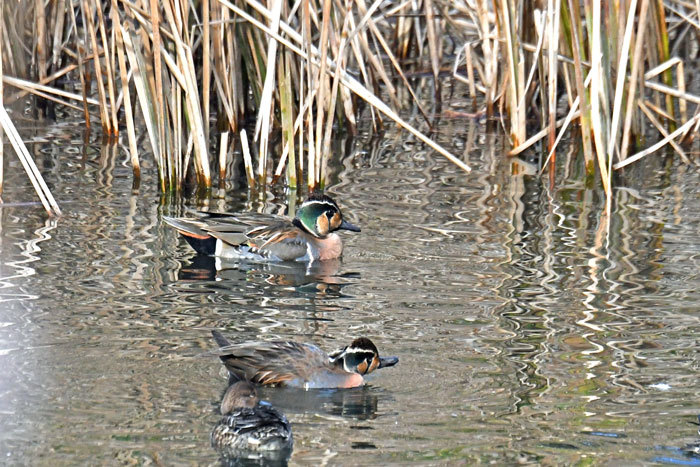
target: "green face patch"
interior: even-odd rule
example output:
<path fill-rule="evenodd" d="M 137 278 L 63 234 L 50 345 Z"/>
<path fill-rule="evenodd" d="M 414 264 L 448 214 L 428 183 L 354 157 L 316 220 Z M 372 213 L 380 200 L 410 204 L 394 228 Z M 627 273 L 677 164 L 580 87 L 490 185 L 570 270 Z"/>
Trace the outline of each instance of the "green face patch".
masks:
<path fill-rule="evenodd" d="M 330 222 L 334 215 L 340 216 L 338 208 L 332 201 L 326 200 L 308 200 L 301 206 L 297 212 L 296 217 L 302 225 L 304 230 L 317 237 L 324 237 L 333 230 Z"/>

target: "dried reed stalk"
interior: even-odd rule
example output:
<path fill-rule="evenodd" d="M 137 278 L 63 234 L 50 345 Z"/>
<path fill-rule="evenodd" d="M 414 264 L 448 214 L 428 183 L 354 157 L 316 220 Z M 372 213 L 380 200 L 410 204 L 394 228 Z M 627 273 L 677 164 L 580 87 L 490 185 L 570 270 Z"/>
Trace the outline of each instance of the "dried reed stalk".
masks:
<path fill-rule="evenodd" d="M 122 31 L 119 18 L 116 0 L 112 0 L 112 20 L 115 25 L 115 36 L 120 76 L 124 98 L 124 106 L 130 157 L 134 177 L 134 181 L 132 185 L 134 189 L 138 188 L 141 174 L 135 130 L 135 126 L 130 94 L 128 74 L 126 63 L 124 42 L 122 36 Z"/>
<path fill-rule="evenodd" d="M 627 155 L 627 147 L 629 143 L 630 132 L 636 95 L 637 80 L 640 73 L 640 69 L 642 62 L 649 0 L 642 0 L 640 6 L 640 11 L 638 19 L 637 31 L 635 35 L 635 45 L 632 63 L 630 80 L 627 89 L 627 98 L 620 153 L 620 160 L 624 160 Z"/>
<path fill-rule="evenodd" d="M 95 30 L 94 20 L 94 16 L 88 0 L 81 0 L 82 9 L 84 17 L 84 24 L 87 23 L 87 29 L 93 53 L 93 61 L 95 69 L 95 76 L 97 84 L 97 89 L 100 103 L 99 107 L 102 127 L 105 134 L 109 134 L 112 132 L 111 123 L 108 112 L 108 104 L 106 98 L 104 87 L 102 68 Z"/>
<path fill-rule="evenodd" d="M 83 105 L 83 113 L 88 131 L 90 130 L 91 122 L 88 109 L 87 94 L 88 89 L 86 84 L 85 71 L 83 67 L 83 59 L 80 45 L 78 43 L 79 39 L 74 9 L 71 7 L 66 10 L 70 11 L 71 24 L 75 35 L 76 50 L 79 75 L 81 84 L 81 88 Z"/>
<path fill-rule="evenodd" d="M 111 112 L 110 116 L 111 118 L 108 123 L 108 134 L 113 135 L 118 134 L 118 129 L 117 108 L 115 94 L 114 73 L 111 71 L 115 68 L 110 58 L 113 55 L 106 52 L 111 49 L 107 40 L 107 33 L 102 8 L 102 2 L 99 0 L 95 0 L 96 8 L 98 15 L 98 27 L 99 31 L 105 58 L 105 71 L 107 82 L 107 88 L 109 100 L 109 108 Z M 99 58 L 95 59 L 99 62 Z"/>
<path fill-rule="evenodd" d="M 209 127 L 210 105 L 210 94 L 211 72 L 210 68 L 211 60 L 211 40 L 210 33 L 211 29 L 210 20 L 210 0 L 202 0 L 201 4 L 202 12 L 202 98 L 201 96 L 204 121 L 204 126 L 205 140 L 209 142 L 209 137 L 210 131 Z"/>
<path fill-rule="evenodd" d="M 700 104 L 700 98 L 687 91 L 683 59 L 670 56 L 669 31 L 671 23 L 697 29 L 700 3 L 637 1 L 607 4 L 576 0 L 525 1 L 441 0 L 382 2 L 322 0 L 269 3 L 270 10 L 256 0 L 204 0 L 200 3 L 110 0 L 110 23 L 103 17 L 105 3 L 99 0 L 41 2 L 37 0 L 24 0 L 29 12 L 16 12 L 4 5 L 0 35 L 5 63 L 13 76 L 3 76 L 3 82 L 21 90 L 9 99 L 21 98 L 27 91 L 70 107 L 78 100 L 89 126 L 88 105 L 98 105 L 104 133 L 116 134 L 120 107 L 124 107 L 130 154 L 136 180 L 140 169 L 130 85 L 134 87 L 158 169 L 162 191 L 178 190 L 191 169 L 202 188 L 210 187 L 210 115 L 216 113 L 222 130 L 241 134 L 246 172 L 251 189 L 276 181 L 286 167 L 286 184 L 294 188 L 305 175 L 309 190 L 324 187 L 334 128 L 354 133 L 357 110 L 353 94 L 368 102 L 375 127 L 381 128 L 383 114 L 467 172 L 469 167 L 399 116 L 404 88 L 431 131 L 431 123 L 404 71 L 428 69 L 437 83 L 446 58 L 444 33 L 461 40 L 452 76 L 467 83 L 472 99 L 481 92 L 487 115 L 494 116 L 496 105 L 507 112 L 501 117 L 513 143 L 512 155 L 547 136 L 547 163 L 554 176 L 555 149 L 573 119 L 578 118 L 587 173 L 592 175 L 596 165 L 609 200 L 612 192 L 612 170 L 627 166 L 626 155 L 644 117 L 685 161 L 688 153 L 674 139 L 688 135 L 698 124 L 697 116 L 689 120 L 688 103 Z M 16 44 L 30 31 L 38 78 L 21 80 L 28 53 Z M 81 94 L 58 90 L 52 81 L 76 69 L 81 77 Z M 241 127 L 250 109 L 257 114 L 253 155 Z M 220 181 L 224 179 L 229 136 L 222 132 L 218 172 Z M 93 60 L 98 99 L 89 99 L 90 82 L 84 60 Z M 282 133 L 282 148 L 279 157 L 270 149 L 271 136 L 278 128 Z M 559 103 L 568 105 L 567 118 L 556 120 Z M 539 129 L 529 130 L 534 109 L 540 114 Z M 47 77 L 63 58 L 74 61 Z M 29 28 L 14 19 L 33 17 Z M 273 177 L 267 177 L 269 163 L 277 164 Z M 649 153 L 646 149 L 633 156 L 635 161 Z M 458 72 L 464 58 L 466 77 Z M 348 69 L 358 70 L 358 79 L 348 74 Z M 78 29 L 76 6 L 83 21 Z"/>
<path fill-rule="evenodd" d="M 0 197 L 2 196 L 4 185 L 4 131 L 0 127 Z M 3 73 L 3 57 L 0 55 L 0 107 L 4 108 L 4 96 Z M 1 45 L 1 38 L 3 37 L 5 29 L 4 24 L 4 11 L 3 5 L 0 5 L 0 47 Z"/>
<path fill-rule="evenodd" d="M 61 216 L 61 211 L 38 169 L 21 138 L 3 105 L 0 108 L 0 126 L 7 135 L 9 140 L 29 178 L 45 209 L 50 216 Z"/>

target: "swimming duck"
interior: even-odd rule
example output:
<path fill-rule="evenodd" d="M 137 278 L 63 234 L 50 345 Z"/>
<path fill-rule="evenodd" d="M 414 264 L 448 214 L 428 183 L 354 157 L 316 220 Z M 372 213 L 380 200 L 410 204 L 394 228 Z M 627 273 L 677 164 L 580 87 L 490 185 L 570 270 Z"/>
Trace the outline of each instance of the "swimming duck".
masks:
<path fill-rule="evenodd" d="M 348 346 L 327 354 L 314 345 L 289 341 L 251 342 L 232 344 L 218 331 L 213 329 L 212 333 L 220 348 L 217 352 L 233 379 L 245 380 L 264 385 L 277 385 L 307 389 L 314 388 L 349 388 L 364 385 L 363 376 L 377 369 L 393 366 L 398 362 L 398 357 L 380 357 L 377 348 L 369 338 L 357 338 Z"/>
<path fill-rule="evenodd" d="M 696 440 L 695 442 L 687 444 L 683 449 L 683 453 L 689 456 L 694 456 L 692 457 L 700 458 L 700 440 Z M 700 427 L 700 415 L 697 416 L 698 422 L 688 422 L 696 426 Z M 700 428 L 697 429 L 697 434 L 700 435 Z"/>
<path fill-rule="evenodd" d="M 314 193 L 309 196 L 298 209 L 294 219 L 269 214 L 251 213 L 203 213 L 199 219 L 163 217 L 164 222 L 177 229 L 197 252 L 224 258 L 258 261 L 309 261 L 335 259 L 341 256 L 343 247 L 341 238 L 334 232 L 342 229 L 359 232 L 360 228 L 344 220 L 341 212 L 335 201 L 326 195 Z"/>
<path fill-rule="evenodd" d="M 260 403 L 256 389 L 250 382 L 240 381 L 230 386 L 223 397 L 221 405 L 221 413 L 223 417 L 211 432 L 211 442 L 213 447 L 218 450 L 226 457 L 239 457 L 248 458 L 263 457 L 267 459 L 278 456 L 283 457 L 291 453 L 293 439 L 290 425 L 286 417 L 268 404 Z"/>

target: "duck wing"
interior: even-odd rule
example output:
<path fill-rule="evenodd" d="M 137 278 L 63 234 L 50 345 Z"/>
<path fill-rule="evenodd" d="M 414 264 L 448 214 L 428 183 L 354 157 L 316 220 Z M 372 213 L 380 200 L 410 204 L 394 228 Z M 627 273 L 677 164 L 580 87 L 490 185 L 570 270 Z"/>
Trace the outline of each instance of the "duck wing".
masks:
<path fill-rule="evenodd" d="M 164 216 L 162 220 L 176 229 L 192 243 L 191 239 L 202 241 L 211 241 L 217 239 L 235 248 L 245 247 L 242 251 L 268 258 L 283 260 L 294 260 L 304 256 L 307 252 L 307 245 L 300 231 L 289 218 L 270 214 L 258 213 L 199 213 L 199 218 L 173 218 Z M 201 248 L 204 252 L 215 249 L 215 245 L 207 245 L 209 249 Z"/>
<path fill-rule="evenodd" d="M 245 380 L 264 385 L 280 385 L 303 386 L 305 382 L 310 380 L 315 372 L 329 367 L 329 360 L 327 355 L 316 346 L 289 341 L 251 342 L 230 345 L 220 333 L 213 331 L 214 337 L 220 345 L 224 343 L 228 345 L 221 346 L 216 352 L 232 376 L 240 380 Z"/>
<path fill-rule="evenodd" d="M 232 213 L 198 212 L 198 218 L 176 218 L 163 216 L 163 221 L 176 229 L 186 236 L 191 236 L 202 238 L 214 237 L 232 245 L 236 246 L 246 243 L 250 236 L 256 236 L 258 231 L 262 233 L 276 229 L 293 227 L 292 221 L 285 217 L 270 214 L 258 213 Z"/>
<path fill-rule="evenodd" d="M 235 246 L 247 246 L 250 253 L 264 257 L 283 261 L 294 260 L 304 257 L 307 253 L 307 243 L 304 233 L 292 223 L 290 219 L 279 216 L 266 215 L 263 219 L 256 214 L 248 213 L 236 216 L 235 221 L 228 217 L 222 225 L 218 225 L 210 231 L 211 235 Z M 243 231 L 239 230 L 241 224 L 232 222 L 242 222 L 247 228 Z"/>

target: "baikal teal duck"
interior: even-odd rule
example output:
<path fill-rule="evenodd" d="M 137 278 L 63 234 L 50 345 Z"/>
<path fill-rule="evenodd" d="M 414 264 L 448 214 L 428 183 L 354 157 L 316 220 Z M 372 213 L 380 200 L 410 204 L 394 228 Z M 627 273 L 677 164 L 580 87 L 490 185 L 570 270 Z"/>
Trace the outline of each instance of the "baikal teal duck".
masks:
<path fill-rule="evenodd" d="M 398 357 L 380 357 L 377 348 L 371 340 L 363 337 L 355 339 L 351 344 L 328 354 L 312 344 L 287 341 L 251 342 L 232 344 L 218 331 L 211 331 L 219 346 L 216 352 L 230 373 L 232 380 L 243 380 L 265 385 L 275 385 L 308 389 L 325 388 L 348 388 L 360 386 L 365 383 L 364 376 L 377 369 L 389 367 L 398 363 Z"/>
<path fill-rule="evenodd" d="M 343 243 L 336 231 L 345 230 L 360 232 L 360 228 L 345 220 L 336 202 L 328 196 L 321 194 L 311 194 L 298 209 L 294 219 L 276 215 L 256 213 L 203 213 L 197 218 L 181 218 L 163 217 L 163 221 L 176 229 L 198 253 L 226 258 L 253 261 L 320 261 L 340 258 L 343 250 Z"/>

